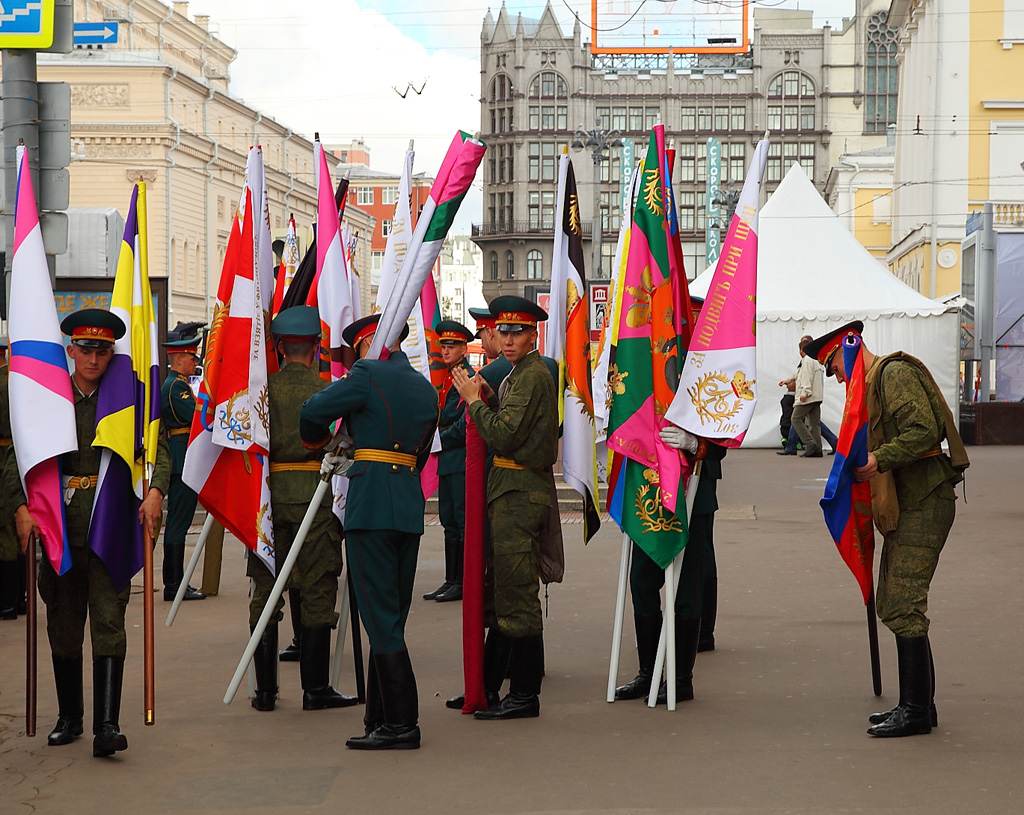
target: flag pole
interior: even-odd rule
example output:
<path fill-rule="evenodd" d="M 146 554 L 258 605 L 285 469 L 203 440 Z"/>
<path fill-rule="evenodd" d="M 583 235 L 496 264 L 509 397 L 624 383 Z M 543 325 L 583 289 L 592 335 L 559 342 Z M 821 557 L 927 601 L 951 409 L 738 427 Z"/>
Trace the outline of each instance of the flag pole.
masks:
<path fill-rule="evenodd" d="M 331 673 L 331 685 L 337 689 L 340 677 L 344 648 L 345 633 L 349 618 L 349 590 L 347 576 L 342 582 L 342 588 L 339 613 Z"/>
<path fill-rule="evenodd" d="M 353 585 L 352 571 L 348 570 L 346 580 L 350 610 L 350 619 L 351 623 L 354 666 L 357 698 L 360 703 L 365 703 L 366 695 L 364 665 L 361 634 L 360 615 Z"/>
<path fill-rule="evenodd" d="M 165 626 L 169 627 L 173 624 L 188 587 L 191 578 L 197 566 L 199 558 L 203 550 L 214 523 L 214 516 L 208 512 L 201 532 L 195 548 L 185 569 L 184 574 L 165 622 Z"/>
<path fill-rule="evenodd" d="M 607 702 L 611 703 L 615 702 L 615 692 L 621 648 L 621 641 L 624 618 L 624 611 L 627 588 L 631 541 L 627 534 L 623 533 L 616 598 L 613 627 L 613 635 L 608 677 L 607 696 Z"/>
<path fill-rule="evenodd" d="M 872 679 L 874 696 L 878 697 L 882 695 L 882 689 L 878 643 L 877 620 L 874 591 L 873 585 L 870 590 L 867 606 L 867 616 L 869 645 Z"/>
<path fill-rule="evenodd" d="M 145 726 L 155 725 L 155 669 L 154 646 L 153 550 L 154 542 L 146 525 L 143 521 L 144 577 L 143 589 L 144 595 L 144 690 Z M 148 496 L 149 488 L 148 479 L 143 478 L 143 495 Z"/>
<path fill-rule="evenodd" d="M 319 484 L 312 498 L 285 560 L 278 568 L 278 574 L 271 593 L 255 626 L 223 699 L 224 704 L 231 704 L 258 644 L 273 614 L 311 526 L 315 516 L 330 485 L 330 473 L 326 477 L 322 476 Z"/>
<path fill-rule="evenodd" d="M 37 635 L 36 540 L 33 535 L 29 540 L 26 555 L 26 591 L 27 595 L 26 618 L 27 631 L 26 644 L 26 736 L 33 738 L 36 734 L 37 687 Z"/>

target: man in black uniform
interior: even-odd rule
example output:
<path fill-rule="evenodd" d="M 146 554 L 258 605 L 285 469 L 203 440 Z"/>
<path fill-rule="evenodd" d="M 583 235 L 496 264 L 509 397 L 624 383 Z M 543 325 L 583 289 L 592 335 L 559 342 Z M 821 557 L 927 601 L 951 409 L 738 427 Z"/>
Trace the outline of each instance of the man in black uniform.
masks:
<path fill-rule="evenodd" d="M 444 529 L 445 549 L 445 580 L 439 588 L 424 595 L 424 599 L 448 602 L 462 599 L 465 525 L 465 455 L 466 435 L 465 406 L 456 389 L 452 387 L 452 371 L 457 367 L 463 369 L 471 376 L 475 373 L 466 359 L 467 345 L 474 335 L 466 327 L 455 321 L 447 320 L 439 323 L 437 327 L 442 357 L 448 369 L 440 394 L 439 434 L 442 448 L 438 458 L 438 501 L 440 521 Z"/>
<path fill-rule="evenodd" d="M 189 378 L 193 375 L 199 359 L 198 352 L 200 340 L 198 332 L 206 323 L 189 323 L 168 332 L 168 341 L 162 344 L 168 356 L 170 370 L 162 386 L 162 422 L 167 431 L 168 446 L 171 454 L 171 477 L 168 498 L 168 515 L 163 544 L 164 553 L 162 569 L 165 601 L 173 601 L 183 578 L 185 541 L 187 532 L 192 523 L 198 499 L 197 493 L 182 482 L 182 473 L 196 401 Z M 205 595 L 188 585 L 183 600 L 205 600 Z"/>
<path fill-rule="evenodd" d="M 101 758 L 127 749 L 127 739 L 119 730 L 119 712 L 126 648 L 125 613 L 131 590 L 130 584 L 116 588 L 104 562 L 87 543 L 102 450 L 93 447 L 99 386 L 113 355 L 114 341 L 125 334 L 125 324 L 115 315 L 100 309 L 86 309 L 67 316 L 60 326 L 71 338 L 69 353 L 75 366 L 72 378 L 75 402 L 78 450 L 61 456 L 61 469 L 65 485 L 66 527 L 72 562 L 70 569 L 59 577 L 46 557 L 40 563 L 38 588 L 47 610 L 47 633 L 51 649 L 59 710 L 58 720 L 46 743 L 51 746 L 68 745 L 83 732 L 83 642 L 85 621 L 88 614 L 92 645 L 94 710 L 93 755 Z M 17 533 L 23 551 L 41 532 L 29 509 L 18 471 L 15 450 L 4 470 L 5 488 L 16 510 Z M 165 441 L 161 440 L 149 493 L 141 503 L 139 519 L 153 535 L 160 522 L 162 500 L 169 483 L 169 458 Z M 125 518 L 125 535 L 133 520 Z"/>

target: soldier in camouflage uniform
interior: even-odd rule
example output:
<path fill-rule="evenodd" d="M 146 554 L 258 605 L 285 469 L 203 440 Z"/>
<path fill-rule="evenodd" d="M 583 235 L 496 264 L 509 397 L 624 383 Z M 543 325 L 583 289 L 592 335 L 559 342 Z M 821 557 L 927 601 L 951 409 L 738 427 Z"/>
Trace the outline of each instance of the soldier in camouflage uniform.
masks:
<path fill-rule="evenodd" d="M 39 566 L 38 588 L 47 610 L 47 632 L 51 650 L 59 709 L 58 721 L 46 742 L 52 746 L 69 744 L 83 732 L 83 641 L 85 620 L 88 614 L 92 644 L 94 700 L 93 755 L 108 756 L 127 748 L 127 740 L 119 730 L 119 711 L 126 648 L 125 613 L 132 586 L 115 587 L 105 564 L 87 543 L 102 449 L 94 447 L 98 387 L 113 355 L 113 342 L 125 333 L 124 323 L 112 313 L 94 308 L 72 313 L 61 323 L 62 330 L 72 338 L 69 353 L 76 367 L 72 376 L 79 450 L 61 456 L 61 471 L 65 482 L 66 525 L 72 564 L 67 572 L 59 577 L 46 557 Z M 151 536 L 159 526 L 162 501 L 169 484 L 169 457 L 166 444 L 162 439 L 148 495 L 140 506 L 139 519 L 146 524 Z M 13 451 L 4 470 L 5 488 L 16 510 L 17 534 L 24 550 L 32 537 L 39 539 L 39 528 L 28 508 Z"/>
<path fill-rule="evenodd" d="M 934 667 L 928 635 L 929 621 L 926 615 L 929 586 L 955 516 L 955 486 L 969 463 L 951 413 L 927 368 L 919 360 L 900 352 L 878 358 L 862 345 L 869 419 L 867 464 L 853 471 L 859 481 L 872 480 L 872 507 L 876 524 L 884 534 L 876 596 L 877 614 L 896 637 L 901 698 L 896 708 L 869 717 L 873 725 L 867 732 L 874 736 L 895 737 L 929 733 L 938 722 L 934 701 Z M 818 359 L 841 383 L 846 379 L 840 347 L 845 336 L 862 333 L 864 325 L 858 321 L 824 335 L 805 346 L 805 353 Z M 939 446 L 944 439 L 948 445 L 948 454 Z M 894 490 L 886 489 L 890 474 Z"/>
<path fill-rule="evenodd" d="M 183 578 L 185 541 L 187 532 L 192 523 L 198 499 L 197 493 L 182 482 L 182 473 L 196 401 L 189 378 L 194 372 L 199 359 L 198 354 L 200 340 L 196 331 L 206 323 L 190 323 L 168 332 L 168 341 L 162 344 L 168 356 L 170 369 L 161 389 L 161 413 L 162 425 L 167 431 L 168 445 L 171 456 L 171 477 L 168 498 L 168 517 L 164 532 L 162 573 L 164 586 L 164 601 L 173 601 Z M 189 585 L 183 597 L 185 601 L 204 600 L 206 596 Z"/>
<path fill-rule="evenodd" d="M 19 576 L 24 570 L 23 562 L 19 563 L 19 552 L 15 533 L 12 508 L 6 491 L 0 491 L 0 620 L 16 620 L 19 613 L 19 605 L 24 605 L 24 594 Z M 7 352 L 8 342 L 6 337 L 0 337 L 0 471 L 2 471 L 12 445 L 8 394 L 8 375 Z"/>
<path fill-rule="evenodd" d="M 495 452 L 487 492 L 493 551 L 495 619 L 502 634 L 513 639 L 510 664 L 510 692 L 497 707 L 474 713 L 477 719 L 512 719 L 538 716 L 543 667 L 543 625 L 538 582 L 541 542 L 550 519 L 554 489 L 552 469 L 558 453 L 558 410 L 555 384 L 535 346 L 538 322 L 548 317 L 541 307 L 521 297 L 503 296 L 490 303 L 503 343 L 503 354 L 514 367 L 499 389 L 497 411 L 482 399 L 480 378 L 471 379 L 461 370 L 453 373 L 454 382 L 466 403 L 481 436 Z"/>
<path fill-rule="evenodd" d="M 418 749 L 420 745 L 417 686 L 405 638 L 405 627 L 410 609 L 425 505 L 419 474 L 428 457 L 437 424 L 438 402 L 436 389 L 411 366 L 400 345 L 407 328 L 386 359 L 364 359 L 379 322 L 380 314 L 358 319 L 344 330 L 343 339 L 360 357 L 349 372 L 325 390 L 311 397 L 302 408 L 299 427 L 304 445 L 318 449 L 330 442 L 330 422 L 343 417 L 354 444 L 353 462 L 348 472 L 349 488 L 346 512 L 346 547 L 359 611 L 371 643 L 364 735 L 346 740 L 346 747 L 363 750 Z"/>
<path fill-rule="evenodd" d="M 449 370 L 440 390 L 440 412 L 438 429 L 442 448 L 438 458 L 438 500 L 440 521 L 444 529 L 445 549 L 445 580 L 439 588 L 424 595 L 424 599 L 448 602 L 462 599 L 465 526 L 465 499 L 466 435 L 465 406 L 452 383 L 452 370 L 459 366 L 471 376 L 475 373 L 466 359 L 467 344 L 474 337 L 470 330 L 456 321 L 445 320 L 437 325 L 442 357 Z"/>
<path fill-rule="evenodd" d="M 268 388 L 271 432 L 270 481 L 276 563 L 283 563 L 319 482 L 322 454 L 305 448 L 300 440 L 297 417 L 304 402 L 329 384 L 311 368 L 318 357 L 320 325 L 318 310 L 307 305 L 284 309 L 270 325 L 284 363 L 280 370 L 269 377 Z M 291 586 L 301 591 L 300 675 L 303 691 L 303 711 L 345 707 L 357 704 L 358 699 L 338 693 L 329 682 L 330 636 L 338 621 L 336 607 L 338 580 L 342 567 L 342 541 L 340 524 L 332 509 L 333 498 L 329 490 L 317 511 L 289 579 Z M 274 711 L 278 687 L 278 623 L 282 619 L 283 599 L 279 598 L 275 612 L 254 654 L 258 686 L 251 706 L 261 711 Z M 259 558 L 249 556 L 246 574 L 253 579 L 254 588 L 250 604 L 250 628 L 254 628 L 269 598 L 276 578 Z"/>

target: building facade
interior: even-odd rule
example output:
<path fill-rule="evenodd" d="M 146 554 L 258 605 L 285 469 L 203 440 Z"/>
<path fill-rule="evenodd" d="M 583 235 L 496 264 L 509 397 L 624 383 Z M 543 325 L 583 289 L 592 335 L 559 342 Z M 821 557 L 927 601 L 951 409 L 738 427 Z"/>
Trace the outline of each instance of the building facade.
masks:
<path fill-rule="evenodd" d="M 708 137 L 720 139 L 721 207 L 737 196 L 755 145 L 767 129 L 773 135 L 764 186 L 771 193 L 793 163 L 800 163 L 820 191 L 840 153 L 885 147 L 887 125 L 895 121 L 895 55 L 880 55 L 875 34 L 887 8 L 885 0 L 858 0 L 858 14 L 838 31 L 813 27 L 812 12 L 760 8 L 755 11 L 751 52 L 741 55 L 681 55 L 591 56 L 578 21 L 570 35 L 564 35 L 549 4 L 536 22 L 517 16 L 514 25 L 504 4 L 496 17 L 486 14 L 481 35 L 481 132 L 489 147 L 484 163 L 484 209 L 482 221 L 473 227 L 473 238 L 484 254 L 484 295 L 525 294 L 544 289 L 549 281 L 558 160 L 563 145 L 574 143 L 576 128 L 612 130 L 608 140 L 632 143 L 635 160 L 643 156 L 651 126 L 661 121 L 676 149 L 675 190 L 686 269 L 691 278 L 705 268 L 706 248 Z M 583 150 L 573 155 L 588 254 L 588 276 L 607 278 L 621 220 L 620 187 L 624 174 L 622 147 L 597 151 Z M 601 272 L 594 275 L 594 234 L 599 218 Z M 724 237 L 725 217 L 718 222 Z"/>
<path fill-rule="evenodd" d="M 267 178 L 271 226 L 275 237 L 284 236 L 289 215 L 295 216 L 300 236 L 306 234 L 316 215 L 313 144 L 280 122 L 233 97 L 228 90 L 230 66 L 237 53 L 210 31 L 209 16 L 188 17 L 188 2 L 175 2 L 170 7 L 156 0 L 136 0 L 127 4 L 105 0 L 74 0 L 75 21 L 117 21 L 120 27 L 118 43 L 100 48 L 78 49 L 67 55 L 39 54 L 38 80 L 70 82 L 73 160 L 69 168 L 71 208 L 115 208 L 126 213 L 133 184 L 141 178 L 147 183 L 150 276 L 168 278 L 168 325 L 195 320 L 210 320 L 231 222 L 244 182 L 246 158 L 251 143 L 262 145 Z M 354 235 L 361 238 L 370 232 L 370 216 L 353 207 L 346 216 Z M 361 239 L 360 258 L 362 269 L 369 266 L 369 244 Z"/>
<path fill-rule="evenodd" d="M 457 235 L 446 238 L 440 255 L 439 294 L 442 317 L 460 322 L 471 330 L 475 330 L 475 321 L 470 317 L 468 308 L 486 308 L 487 303 L 483 294 L 483 255 L 480 249 L 467 235 Z"/>
<path fill-rule="evenodd" d="M 942 0 L 941 9 L 938 0 L 892 0 L 889 23 L 897 28 L 900 65 L 899 114 L 896 135 L 891 249 L 887 259 L 893 274 L 930 297 L 941 297 L 961 290 L 961 248 L 967 217 L 992 200 L 997 228 L 1007 232 L 1024 228 L 1024 98 L 1024 4 L 1019 0 Z"/>

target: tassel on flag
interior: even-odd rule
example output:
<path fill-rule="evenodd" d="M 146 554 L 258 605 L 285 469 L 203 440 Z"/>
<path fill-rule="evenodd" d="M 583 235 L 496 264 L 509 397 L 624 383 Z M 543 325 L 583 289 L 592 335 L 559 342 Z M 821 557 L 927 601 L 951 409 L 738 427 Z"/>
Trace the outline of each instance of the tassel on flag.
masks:
<path fill-rule="evenodd" d="M 39 525 L 43 551 L 57 574 L 65 574 L 71 565 L 71 556 L 66 531 L 60 464 L 60 455 L 78 450 L 74 397 L 42 239 L 26 148 L 18 146 L 16 152 L 18 171 L 8 329 L 10 358 L 9 391 L 12 435 L 21 481 L 25 491 L 29 510 Z"/>
<path fill-rule="evenodd" d="M 874 544 L 870 481 L 855 481 L 852 470 L 867 464 L 867 442 L 868 420 L 865 376 L 861 340 L 857 334 L 851 334 L 844 339 L 842 347 L 847 392 L 845 408 L 833 463 L 823 497 L 820 501 L 826 524 L 842 558 L 856 578 L 867 606 L 871 595 L 873 583 L 873 558 Z"/>

